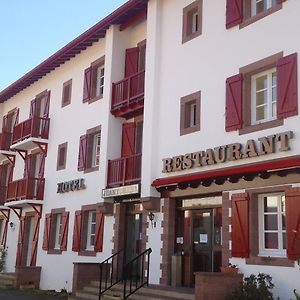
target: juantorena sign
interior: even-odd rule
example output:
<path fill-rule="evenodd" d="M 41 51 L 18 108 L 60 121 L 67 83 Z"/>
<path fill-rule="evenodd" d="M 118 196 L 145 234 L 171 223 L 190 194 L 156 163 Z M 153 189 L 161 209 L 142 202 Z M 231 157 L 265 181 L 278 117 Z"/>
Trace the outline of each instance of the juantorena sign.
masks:
<path fill-rule="evenodd" d="M 259 138 L 256 140 L 251 139 L 247 141 L 245 145 L 238 143 L 230 144 L 207 149 L 204 151 L 199 151 L 185 154 L 163 159 L 163 173 L 167 173 L 200 167 L 202 166 L 211 165 L 228 161 L 234 161 L 246 158 L 254 157 L 271 154 L 277 152 L 287 151 L 290 149 L 289 142 L 293 137 L 293 132 L 290 131 Z"/>

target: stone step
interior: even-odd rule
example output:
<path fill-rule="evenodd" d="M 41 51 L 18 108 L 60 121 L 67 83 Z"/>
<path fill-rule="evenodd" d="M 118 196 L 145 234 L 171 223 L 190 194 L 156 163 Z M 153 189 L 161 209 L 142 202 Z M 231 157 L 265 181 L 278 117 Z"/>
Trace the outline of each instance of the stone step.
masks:
<path fill-rule="evenodd" d="M 4 278 L 2 279 L 7 279 L 16 280 L 15 274 L 13 273 L 0 273 L 0 279 Z"/>
<path fill-rule="evenodd" d="M 9 285 L 13 286 L 15 282 L 15 281 L 14 279 L 10 279 L 0 278 L 0 285 Z"/>

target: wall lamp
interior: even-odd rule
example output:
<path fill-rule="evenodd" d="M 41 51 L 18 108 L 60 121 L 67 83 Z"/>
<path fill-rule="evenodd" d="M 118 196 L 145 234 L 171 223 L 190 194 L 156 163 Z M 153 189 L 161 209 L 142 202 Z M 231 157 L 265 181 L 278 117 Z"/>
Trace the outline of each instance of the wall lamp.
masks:
<path fill-rule="evenodd" d="M 12 231 L 16 230 L 15 229 L 15 223 L 11 222 L 10 221 L 9 225 Z"/>
<path fill-rule="evenodd" d="M 156 226 L 155 216 L 151 211 L 148 216 L 151 223 L 152 228 L 155 228 Z"/>

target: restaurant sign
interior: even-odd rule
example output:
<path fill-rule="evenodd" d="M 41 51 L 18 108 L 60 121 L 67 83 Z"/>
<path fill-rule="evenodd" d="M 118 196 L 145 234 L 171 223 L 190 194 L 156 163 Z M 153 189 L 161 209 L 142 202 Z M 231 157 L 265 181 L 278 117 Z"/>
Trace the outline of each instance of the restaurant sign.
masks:
<path fill-rule="evenodd" d="M 287 151 L 290 149 L 289 141 L 293 138 L 293 132 L 290 131 L 259 138 L 256 140 L 250 139 L 243 145 L 240 143 L 235 143 L 207 149 L 204 151 L 199 151 L 185 154 L 163 159 L 163 173 L 167 173 L 196 168 L 203 166 L 212 165 L 219 163 L 223 163 L 227 161 L 234 161 L 242 159 L 266 155 L 278 152 Z"/>
<path fill-rule="evenodd" d="M 105 189 L 102 190 L 102 197 L 105 198 L 111 198 L 115 197 L 128 195 L 137 194 L 139 193 L 139 184 L 133 184 L 135 185 L 131 185 L 118 187 L 113 188 Z"/>

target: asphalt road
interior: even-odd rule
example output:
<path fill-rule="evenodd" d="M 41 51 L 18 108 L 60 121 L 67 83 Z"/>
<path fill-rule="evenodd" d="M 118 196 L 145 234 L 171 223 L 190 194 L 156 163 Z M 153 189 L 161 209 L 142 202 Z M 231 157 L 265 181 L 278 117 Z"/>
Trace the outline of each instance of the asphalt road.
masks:
<path fill-rule="evenodd" d="M 39 295 L 33 294 L 29 292 L 25 292 L 14 290 L 2 290 L 1 288 L 0 293 L 0 300 L 50 300 L 59 299 L 63 300 L 67 298 L 60 297 L 56 297 L 44 295 Z"/>

